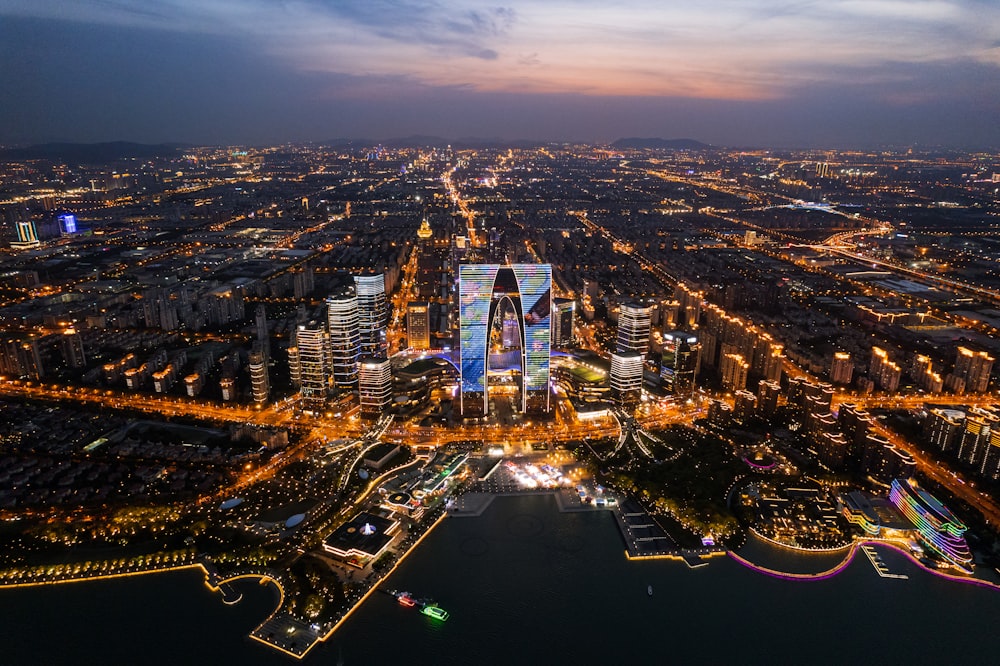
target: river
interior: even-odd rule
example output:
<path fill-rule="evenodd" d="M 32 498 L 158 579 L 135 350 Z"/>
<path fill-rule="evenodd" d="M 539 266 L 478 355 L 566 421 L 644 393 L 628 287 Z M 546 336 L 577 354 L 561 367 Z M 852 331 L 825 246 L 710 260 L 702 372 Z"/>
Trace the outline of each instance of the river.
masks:
<path fill-rule="evenodd" d="M 733 664 L 953 663 L 966 660 L 991 661 L 1000 651 L 1000 634 L 994 630 L 1000 614 L 1000 592 L 940 579 L 919 569 L 899 554 L 883 549 L 882 557 L 893 570 L 910 575 L 908 580 L 880 578 L 863 555 L 836 577 L 819 581 L 784 581 L 757 573 L 726 557 L 694 570 L 674 561 L 628 562 L 612 516 L 604 512 L 561 514 L 551 496 L 498 497 L 480 518 L 452 518 L 444 521 L 394 573 L 386 585 L 436 599 L 451 615 L 445 623 L 402 607 L 387 595 L 374 594 L 327 643 L 315 647 L 304 664 L 523 664 Z M 5 637 L 0 664 L 162 664 L 195 663 L 290 664 L 294 661 L 245 637 L 268 613 L 277 597 L 268 587 L 242 582 L 243 602 L 230 608 L 202 585 L 200 572 L 188 571 L 126 579 L 0 591 L 0 621 Z M 787 559 L 790 569 L 803 567 L 800 556 L 774 550 L 768 565 Z"/>

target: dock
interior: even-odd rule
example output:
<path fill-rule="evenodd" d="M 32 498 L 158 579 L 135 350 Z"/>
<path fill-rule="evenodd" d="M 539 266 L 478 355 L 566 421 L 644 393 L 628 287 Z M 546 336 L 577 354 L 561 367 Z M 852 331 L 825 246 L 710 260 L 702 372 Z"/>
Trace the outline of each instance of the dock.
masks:
<path fill-rule="evenodd" d="M 880 577 L 896 579 L 908 579 L 908 575 L 904 574 L 893 573 L 884 562 L 879 554 L 871 544 L 864 544 L 860 548 L 866 555 Z"/>

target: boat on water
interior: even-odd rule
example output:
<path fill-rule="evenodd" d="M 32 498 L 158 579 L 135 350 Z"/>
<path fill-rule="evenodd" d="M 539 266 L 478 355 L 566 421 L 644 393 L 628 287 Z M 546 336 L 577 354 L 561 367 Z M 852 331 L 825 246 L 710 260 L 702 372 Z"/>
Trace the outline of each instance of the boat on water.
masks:
<path fill-rule="evenodd" d="M 441 621 L 446 621 L 450 615 L 446 611 L 437 606 L 427 605 L 421 611 L 421 613 L 428 616 Z"/>
<path fill-rule="evenodd" d="M 653 589 L 652 585 L 648 585 L 647 588 L 647 592 L 648 596 L 652 596 L 653 594 Z"/>

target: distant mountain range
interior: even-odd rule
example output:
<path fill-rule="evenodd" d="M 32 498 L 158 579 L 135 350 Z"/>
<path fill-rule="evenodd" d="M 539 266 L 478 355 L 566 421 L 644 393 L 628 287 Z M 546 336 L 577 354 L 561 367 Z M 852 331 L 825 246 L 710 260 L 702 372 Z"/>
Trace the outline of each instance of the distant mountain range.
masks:
<path fill-rule="evenodd" d="M 456 149 L 513 148 L 532 148 L 560 142 L 533 140 L 510 140 L 469 137 L 454 139 L 448 139 L 436 136 L 415 135 L 407 137 L 402 137 L 382 140 L 360 139 L 334 139 L 322 142 L 321 145 L 340 148 L 353 147 L 362 147 L 380 145 L 397 148 L 421 148 L 425 147 L 442 148 L 449 146 Z M 643 138 L 632 137 L 619 139 L 610 144 L 615 149 L 644 149 L 648 148 L 676 150 L 699 150 L 708 148 L 712 146 L 693 139 L 683 139 Z"/>
<path fill-rule="evenodd" d="M 64 142 L 39 144 L 30 146 L 0 150 L 0 158 L 15 160 L 40 159 L 50 159 L 81 164 L 98 164 L 133 158 L 141 159 L 176 156 L 184 144 L 145 144 L 121 141 L 99 143 L 72 143 Z"/>
<path fill-rule="evenodd" d="M 553 142 L 529 140 L 510 140 L 468 137 L 450 139 L 434 136 L 416 135 L 401 137 L 378 140 L 361 138 L 355 139 L 340 138 L 319 142 L 319 145 L 337 148 L 381 146 L 396 148 L 445 148 L 449 146 L 456 149 L 515 148 L 531 148 L 550 144 Z"/>
<path fill-rule="evenodd" d="M 682 150 L 700 150 L 712 147 L 711 146 L 696 140 L 683 138 L 679 139 L 645 138 L 632 137 L 618 139 L 611 144 L 612 148 L 623 149 L 659 149 Z"/>

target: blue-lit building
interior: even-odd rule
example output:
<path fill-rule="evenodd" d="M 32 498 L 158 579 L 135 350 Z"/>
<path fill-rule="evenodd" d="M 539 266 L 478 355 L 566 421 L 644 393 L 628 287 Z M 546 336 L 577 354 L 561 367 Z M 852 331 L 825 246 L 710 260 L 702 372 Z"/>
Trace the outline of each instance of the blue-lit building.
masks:
<path fill-rule="evenodd" d="M 495 264 L 464 264 L 459 266 L 460 359 L 461 382 L 460 405 L 462 416 L 481 417 L 489 412 L 489 372 L 494 369 L 491 359 L 515 360 L 516 370 L 520 371 L 521 391 L 521 408 L 523 412 L 548 412 L 550 407 L 549 374 L 551 306 L 551 266 L 547 264 L 515 264 L 506 266 Z M 517 352 L 491 353 L 491 330 L 502 329 L 505 318 L 508 322 L 512 314 L 516 320 L 519 336 Z"/>

